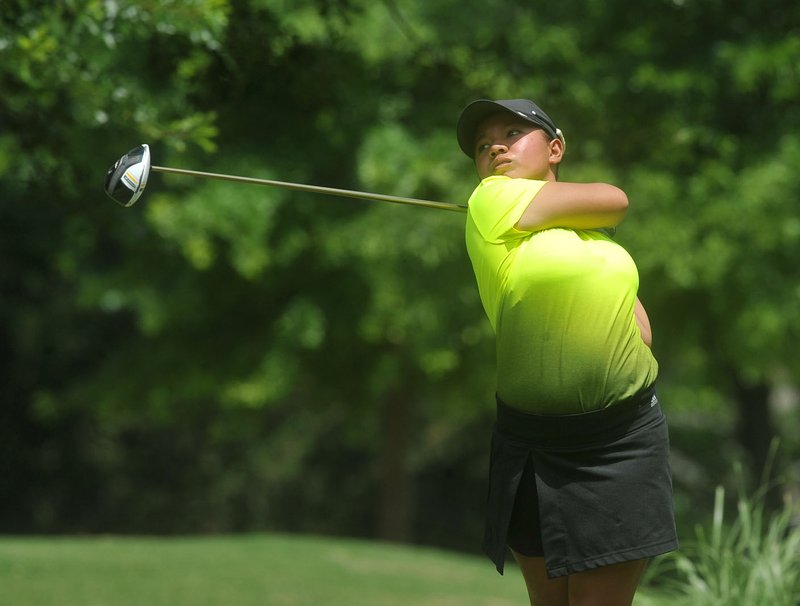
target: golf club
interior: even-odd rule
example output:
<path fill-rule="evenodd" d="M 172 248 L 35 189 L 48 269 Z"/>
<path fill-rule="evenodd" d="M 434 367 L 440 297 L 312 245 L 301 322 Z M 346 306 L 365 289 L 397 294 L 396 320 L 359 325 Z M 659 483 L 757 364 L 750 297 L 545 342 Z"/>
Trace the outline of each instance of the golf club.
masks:
<path fill-rule="evenodd" d="M 141 196 L 147 184 L 150 171 L 230 181 L 283 188 L 307 192 L 417 206 L 460 212 L 466 212 L 467 206 L 450 203 L 365 192 L 318 186 L 231 175 L 157 166 L 151 165 L 151 156 L 148 144 L 142 144 L 132 149 L 124 155 L 108 170 L 105 180 L 105 192 L 118 203 L 126 207 L 132 206 Z"/>

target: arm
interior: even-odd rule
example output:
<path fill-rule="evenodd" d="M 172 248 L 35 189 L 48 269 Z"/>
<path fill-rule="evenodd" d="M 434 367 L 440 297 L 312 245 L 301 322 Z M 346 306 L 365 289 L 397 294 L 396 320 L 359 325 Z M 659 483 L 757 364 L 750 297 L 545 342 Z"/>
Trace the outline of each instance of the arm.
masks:
<path fill-rule="evenodd" d="M 637 296 L 634 313 L 636 322 L 640 330 L 643 342 L 649 347 L 652 347 L 652 331 L 648 316 L 641 302 Z"/>
<path fill-rule="evenodd" d="M 536 231 L 556 227 L 563 227 L 575 229 L 590 229 L 617 226 L 627 213 L 628 203 L 627 195 L 620 189 L 612 185 L 600 183 L 578 183 L 548 182 L 540 190 L 523 213 L 515 227 L 523 231 Z"/>

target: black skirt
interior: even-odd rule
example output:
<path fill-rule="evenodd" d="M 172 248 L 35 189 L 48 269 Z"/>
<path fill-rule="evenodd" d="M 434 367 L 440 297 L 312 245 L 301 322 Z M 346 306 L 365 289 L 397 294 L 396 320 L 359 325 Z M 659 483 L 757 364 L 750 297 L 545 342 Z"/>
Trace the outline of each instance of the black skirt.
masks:
<path fill-rule="evenodd" d="M 526 513 L 513 510 L 526 507 L 525 501 L 516 499 L 523 474 L 530 476 L 532 489 L 525 492 L 536 501 L 527 505 L 534 519 L 527 532 L 540 535 L 526 538 L 541 549 L 544 558 L 549 578 L 554 578 L 606 565 L 654 556 L 677 549 L 678 544 L 675 526 L 667 426 L 653 385 L 633 397 L 608 408 L 587 413 L 564 415 L 534 415 L 509 407 L 498 398 L 496 423 L 492 440 L 488 502 L 483 548 L 502 575 L 509 538 L 509 526 L 513 512 L 515 519 Z"/>

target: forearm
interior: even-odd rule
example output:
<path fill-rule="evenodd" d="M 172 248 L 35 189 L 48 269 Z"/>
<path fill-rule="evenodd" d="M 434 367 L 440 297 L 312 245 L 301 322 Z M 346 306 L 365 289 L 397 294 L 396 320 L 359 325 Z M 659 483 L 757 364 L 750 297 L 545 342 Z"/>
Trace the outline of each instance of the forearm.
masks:
<path fill-rule="evenodd" d="M 516 226 L 520 230 L 536 231 L 556 227 L 562 227 L 576 229 L 590 229 L 616 226 L 623 220 L 628 208 L 627 195 L 620 189 L 612 185 L 600 183 L 587 184 L 552 182 L 544 185 L 527 207 Z"/>

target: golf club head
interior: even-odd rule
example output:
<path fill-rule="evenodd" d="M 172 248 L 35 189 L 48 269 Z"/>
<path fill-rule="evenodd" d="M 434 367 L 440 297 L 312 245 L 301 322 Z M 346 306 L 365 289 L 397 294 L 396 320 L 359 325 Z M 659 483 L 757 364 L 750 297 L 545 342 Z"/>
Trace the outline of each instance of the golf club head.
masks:
<path fill-rule="evenodd" d="M 110 197 L 123 206 L 128 207 L 134 204 L 142 194 L 147 183 L 151 165 L 149 145 L 143 144 L 132 149 L 120 158 L 108 171 L 105 178 L 105 191 Z"/>

